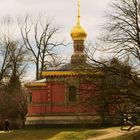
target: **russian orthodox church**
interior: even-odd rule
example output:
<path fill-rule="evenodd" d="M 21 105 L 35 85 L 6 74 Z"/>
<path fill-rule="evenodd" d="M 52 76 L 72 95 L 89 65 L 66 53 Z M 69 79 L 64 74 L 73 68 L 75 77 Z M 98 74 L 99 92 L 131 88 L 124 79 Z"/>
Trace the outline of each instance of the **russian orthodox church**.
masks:
<path fill-rule="evenodd" d="M 89 105 L 84 105 L 88 98 L 89 99 L 91 95 L 90 91 L 94 91 L 92 89 L 96 88 L 94 85 L 84 80 L 87 75 L 91 76 L 95 73 L 90 71 L 90 68 L 86 61 L 87 61 L 86 55 L 84 53 L 84 42 L 87 36 L 87 34 L 83 28 L 80 23 L 80 2 L 78 2 L 78 11 L 77 22 L 71 31 L 71 35 L 73 42 L 73 47 L 74 51 L 71 57 L 71 62 L 65 65 L 58 70 L 49 70 L 42 72 L 42 76 L 46 77 L 44 79 L 32 82 L 27 85 L 28 91 L 29 89 L 30 101 L 28 107 L 28 112 L 26 120 L 26 125 L 59 124 L 97 124 L 100 119 L 96 109 L 96 107 L 92 107 Z"/>

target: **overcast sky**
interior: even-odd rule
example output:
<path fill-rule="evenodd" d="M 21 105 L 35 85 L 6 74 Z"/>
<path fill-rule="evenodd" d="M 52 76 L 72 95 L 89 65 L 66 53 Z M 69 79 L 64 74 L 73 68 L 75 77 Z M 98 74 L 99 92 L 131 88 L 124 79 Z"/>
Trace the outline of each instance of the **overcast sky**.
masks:
<path fill-rule="evenodd" d="M 71 40 L 70 36 L 69 35 L 71 29 L 75 23 L 76 19 L 77 11 L 77 0 L 0 0 L 0 15 L 1 17 L 9 14 L 14 16 L 19 15 L 23 15 L 27 13 L 33 14 L 34 15 L 38 15 L 38 13 L 47 13 L 45 14 L 53 18 L 55 22 L 63 27 L 62 37 L 63 37 L 67 40 Z M 103 21 L 103 11 L 107 8 L 107 4 L 108 4 L 110 0 L 81 0 L 81 23 L 88 33 L 88 38 L 91 39 L 95 39 L 99 31 L 101 25 Z"/>
<path fill-rule="evenodd" d="M 22 16 L 27 14 L 28 13 L 33 15 L 37 15 L 41 13 L 50 17 L 54 20 L 56 24 L 60 25 L 63 27 L 62 31 L 60 35 L 63 40 L 64 38 L 67 42 L 71 42 L 70 32 L 72 28 L 75 24 L 76 23 L 77 9 L 77 0 L 0 0 L 0 17 L 2 17 L 7 15 L 11 15 L 15 17 L 18 15 Z M 98 34 L 101 33 L 101 24 L 102 26 L 104 20 L 103 19 L 104 10 L 106 10 L 108 5 L 111 0 L 81 0 L 81 24 L 87 32 L 88 34 L 88 40 L 95 40 Z"/>

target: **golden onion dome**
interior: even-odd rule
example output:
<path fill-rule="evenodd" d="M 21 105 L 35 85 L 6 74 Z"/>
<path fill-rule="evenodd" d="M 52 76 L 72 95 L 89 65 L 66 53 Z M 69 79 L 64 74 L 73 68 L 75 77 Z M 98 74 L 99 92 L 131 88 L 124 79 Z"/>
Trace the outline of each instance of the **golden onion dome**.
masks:
<path fill-rule="evenodd" d="M 73 29 L 71 31 L 71 36 L 73 40 L 85 40 L 85 39 L 87 35 L 87 34 L 81 25 L 77 23 L 77 25 L 73 27 Z"/>
<path fill-rule="evenodd" d="M 73 40 L 85 40 L 85 39 L 87 35 L 87 34 L 80 24 L 80 0 L 78 0 L 78 11 L 77 22 L 76 27 L 75 25 L 71 31 L 71 36 Z"/>

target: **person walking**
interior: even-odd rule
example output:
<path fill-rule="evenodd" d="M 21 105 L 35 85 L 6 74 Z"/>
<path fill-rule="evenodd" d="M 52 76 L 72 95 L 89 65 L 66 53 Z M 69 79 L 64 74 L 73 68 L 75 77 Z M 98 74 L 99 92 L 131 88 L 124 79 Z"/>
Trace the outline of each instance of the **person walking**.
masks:
<path fill-rule="evenodd" d="M 9 127 L 10 123 L 9 123 L 8 119 L 6 119 L 4 125 L 4 129 L 5 131 L 9 131 Z"/>

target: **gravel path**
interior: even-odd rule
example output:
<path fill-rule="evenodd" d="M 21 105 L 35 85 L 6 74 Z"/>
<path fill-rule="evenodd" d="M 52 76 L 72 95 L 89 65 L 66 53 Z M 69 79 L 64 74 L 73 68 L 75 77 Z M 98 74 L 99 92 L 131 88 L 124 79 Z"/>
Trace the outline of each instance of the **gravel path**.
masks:
<path fill-rule="evenodd" d="M 135 131 L 138 131 L 140 128 L 137 127 L 132 130 L 130 131 L 121 131 L 120 128 L 111 128 L 99 130 L 100 131 L 105 131 L 109 133 L 107 134 L 101 135 L 94 138 L 90 138 L 86 140 L 100 140 L 109 139 L 120 136 L 125 135 L 131 133 Z"/>

